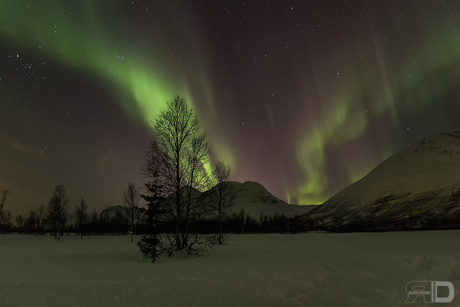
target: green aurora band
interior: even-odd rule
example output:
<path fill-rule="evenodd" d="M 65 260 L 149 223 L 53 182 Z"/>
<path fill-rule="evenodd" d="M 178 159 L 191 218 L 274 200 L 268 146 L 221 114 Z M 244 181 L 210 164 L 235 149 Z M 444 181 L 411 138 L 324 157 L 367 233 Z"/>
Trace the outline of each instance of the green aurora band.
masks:
<path fill-rule="evenodd" d="M 399 97 L 409 92 L 419 93 L 413 100 L 412 104 L 406 105 L 410 111 L 421 111 L 430 105 L 430 95 L 426 95 L 429 91 L 442 93 L 448 90 L 444 78 L 437 78 L 440 70 L 460 64 L 460 42 L 458 34 L 454 33 L 448 37 L 430 37 L 427 41 L 432 42 L 429 47 L 424 48 L 416 56 L 411 55 L 413 65 L 408 65 L 401 61 L 388 70 L 376 45 L 375 49 L 380 75 L 364 75 L 357 71 L 355 66 L 346 67 L 347 79 L 346 83 L 342 84 L 336 99 L 325 111 L 322 118 L 318 120 L 309 128 L 307 133 L 298 140 L 297 153 L 298 163 L 305 175 L 305 183 L 286 193 L 288 199 L 295 195 L 298 203 L 303 205 L 323 203 L 330 196 L 324 195 L 327 179 L 325 168 L 325 152 L 328 147 L 340 145 L 355 139 L 364 134 L 367 128 L 371 116 L 378 117 L 387 114 L 391 114 L 394 126 L 400 129 L 396 111 L 396 103 Z M 367 174 L 376 164 L 366 166 L 362 164 L 359 170 L 352 170 L 349 174 L 349 184 L 355 182 Z M 380 162 L 394 153 L 394 148 L 389 148 L 382 156 Z M 373 97 L 372 103 L 368 106 L 364 103 L 369 96 Z M 456 21 L 454 25 L 456 29 L 460 29 L 460 22 Z M 429 86 L 426 84 L 429 77 Z"/>
<path fill-rule="evenodd" d="M 187 80 L 174 78 L 182 72 L 168 73 L 167 66 L 150 54 L 142 54 L 136 46 L 132 46 L 127 50 L 114 42 L 121 38 L 113 38 L 109 29 L 105 28 L 106 21 L 101 21 L 97 12 L 104 9 L 99 2 L 86 0 L 72 12 L 64 8 L 65 1 L 41 1 L 39 10 L 38 4 L 15 0 L 16 1 L 0 1 L 0 35 L 13 42 L 26 45 L 29 49 L 57 59 L 70 68 L 77 67 L 102 76 L 108 83 L 114 85 L 117 92 L 124 98 L 123 105 L 127 113 L 133 121 L 142 120 L 146 126 L 151 126 L 151 120 L 155 118 L 167 100 L 179 93 L 193 103 L 193 90 Z M 328 148 L 348 142 L 362 136 L 368 127 L 369 117 L 380 117 L 391 114 L 396 128 L 400 124 L 395 113 L 397 99 L 406 92 L 422 87 L 427 91 L 441 90 L 446 86 L 442 79 L 430 78 L 430 86 L 423 86 L 427 76 L 460 61 L 460 41 L 457 34 L 442 38 L 426 35 L 432 44 L 416 54 L 409 54 L 414 64 L 409 66 L 404 62 L 388 65 L 379 55 L 378 46 L 374 46 L 379 74 L 375 75 L 362 73 L 351 63 L 344 70 L 347 77 L 337 89 L 336 97 L 302 134 L 293 145 L 296 150 L 297 162 L 305 177 L 304 183 L 294 188 L 286 188 L 286 200 L 296 199 L 298 204 L 315 204 L 324 202 L 330 195 L 324 195 L 328 180 L 325 169 L 326 161 L 325 153 Z M 211 131 L 210 138 L 216 159 L 223 161 L 237 172 L 238 164 L 235 154 L 227 143 L 219 137 L 218 132 Z M 211 89 L 203 84 L 208 115 L 203 129 L 210 131 L 218 126 L 217 115 L 213 105 L 213 94 Z M 358 180 L 375 165 L 368 164 L 350 171 L 349 176 L 350 183 Z M 417 102 L 407 106 L 410 111 L 416 111 L 424 108 L 431 102 L 421 94 L 413 99 Z M 460 30 L 459 21 L 455 20 L 446 26 Z M 381 160 L 395 151 L 391 148 L 387 148 Z M 365 104 L 366 99 L 372 95 L 373 99 L 371 106 Z M 123 55 L 123 61 L 116 56 Z M 195 109 L 199 112 L 198 106 L 194 104 Z M 137 50 L 134 54 L 130 50 Z"/>
<path fill-rule="evenodd" d="M 47 1 L 42 3 L 39 13 L 33 4 L 29 6 L 20 1 L 8 2 L 0 2 L 0 20 L 2 21 L 3 35 L 7 34 L 10 40 L 25 44 L 39 52 L 44 52 L 68 65 L 83 68 L 89 72 L 98 74 L 119 86 L 118 91 L 130 93 L 135 100 L 147 125 L 155 117 L 167 99 L 171 99 L 175 94 L 169 85 L 173 83 L 168 81 L 158 68 L 145 67 L 144 57 L 136 55 L 125 61 L 118 61 L 116 55 L 122 53 L 107 46 L 113 45 L 113 40 L 109 40 L 108 34 L 100 31 L 93 2 L 87 1 L 80 8 L 81 12 L 74 12 L 70 14 L 60 6 L 64 3 Z M 124 105 L 132 116 L 133 111 L 128 104 Z"/>
<path fill-rule="evenodd" d="M 125 110 L 132 120 L 136 122 L 139 118 L 149 127 L 167 101 L 178 94 L 191 102 L 195 110 L 199 111 L 191 98 L 193 97 L 186 81 L 174 78 L 178 73 L 168 74 L 166 69 L 162 68 L 161 62 L 152 60 L 152 55 L 144 55 L 139 52 L 143 48 L 129 48 L 138 52 L 125 56 L 129 51 L 123 51 L 119 44 L 114 44 L 115 38 L 111 38 L 110 31 L 104 30 L 103 24 L 98 17 L 97 12 L 104 9 L 97 1 L 86 0 L 71 12 L 65 6 L 66 2 L 60 1 L 44 1 L 39 4 L 27 4 L 23 1 L 6 1 L 0 2 L 1 35 L 14 42 L 24 44 L 40 53 L 45 53 L 49 56 L 54 57 L 70 68 L 74 67 L 83 68 L 86 72 L 95 73 L 101 76 L 111 84 L 116 84 L 115 88 L 119 95 L 125 97 L 123 105 Z M 236 162 L 229 146 L 217 137 L 215 132 L 210 137 L 216 159 L 224 161 L 231 169 L 236 169 Z M 215 127 L 216 115 L 212 103 L 213 99 L 210 89 L 203 85 L 207 103 L 208 115 L 207 122 L 203 122 L 205 131 L 211 131 L 205 127 Z M 208 161 L 206 168 L 209 172 L 212 168 Z"/>

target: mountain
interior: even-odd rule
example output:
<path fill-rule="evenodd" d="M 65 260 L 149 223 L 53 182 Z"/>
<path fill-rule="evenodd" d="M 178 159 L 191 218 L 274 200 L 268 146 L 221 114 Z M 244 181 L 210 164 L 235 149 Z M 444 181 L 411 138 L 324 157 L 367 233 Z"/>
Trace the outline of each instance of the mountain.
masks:
<path fill-rule="evenodd" d="M 242 183 L 231 181 L 229 182 L 236 194 L 235 203 L 231 211 L 238 213 L 243 207 L 247 214 L 254 218 L 258 218 L 262 212 L 266 215 L 273 216 L 276 212 L 288 216 L 292 216 L 296 214 L 304 214 L 316 206 L 291 205 L 275 197 L 263 187 L 260 183 L 248 181 Z"/>
<path fill-rule="evenodd" d="M 101 211 L 101 215 L 107 215 L 107 218 L 110 219 L 114 218 L 117 215 L 124 216 L 122 217 L 127 217 L 128 215 L 127 207 L 119 205 L 115 205 L 113 206 L 108 207 Z"/>
<path fill-rule="evenodd" d="M 303 217 L 333 227 L 358 224 L 362 227 L 381 229 L 390 228 L 417 228 L 442 222 L 447 226 L 458 223 L 460 215 L 460 131 L 453 131 L 432 136 L 415 143 L 403 151 L 392 156 L 384 161 L 363 178 L 347 187 L 332 197 L 323 204 L 303 215 Z"/>
<path fill-rule="evenodd" d="M 229 211 L 229 213 L 239 213 L 242 208 L 244 208 L 245 213 L 258 220 L 261 212 L 268 216 L 272 216 L 277 212 L 281 215 L 292 216 L 296 214 L 300 215 L 307 212 L 316 206 L 291 205 L 275 197 L 260 184 L 256 182 L 247 181 L 243 183 L 232 181 L 228 181 L 229 185 L 234 192 L 236 196 L 234 200 L 234 205 Z M 192 189 L 193 198 L 198 199 L 202 194 L 197 189 Z M 216 186 L 211 189 L 203 193 L 205 197 L 211 193 L 218 187 Z M 172 193 L 165 201 L 174 202 L 174 197 Z"/>

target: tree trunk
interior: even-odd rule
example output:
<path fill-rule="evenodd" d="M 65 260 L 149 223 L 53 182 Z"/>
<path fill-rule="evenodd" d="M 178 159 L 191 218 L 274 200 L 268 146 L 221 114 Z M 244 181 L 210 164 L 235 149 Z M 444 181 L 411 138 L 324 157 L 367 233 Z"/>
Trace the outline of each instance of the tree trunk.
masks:
<path fill-rule="evenodd" d="M 133 228 L 131 224 L 131 242 L 133 242 Z"/>
<path fill-rule="evenodd" d="M 58 233 L 58 241 L 60 241 L 60 234 L 61 218 L 60 211 L 58 211 L 57 219 Z M 61 210 L 60 207 L 59 210 Z"/>
<path fill-rule="evenodd" d="M 223 239 L 222 228 L 222 224 L 220 218 L 219 221 L 219 235 L 218 242 L 219 244 L 223 244 Z"/>
<path fill-rule="evenodd" d="M 182 242 L 180 237 L 181 231 L 181 213 L 180 194 L 180 187 L 179 183 L 176 187 L 176 212 L 177 216 L 176 225 L 176 247 L 177 251 L 179 251 L 183 248 L 182 246 Z M 177 173 L 178 179 L 179 177 L 179 170 L 178 168 Z"/>
<path fill-rule="evenodd" d="M 222 226 L 222 198 L 220 195 L 219 199 L 218 210 L 219 228 L 219 238 L 218 240 L 219 244 L 223 244 Z"/>
<path fill-rule="evenodd" d="M 134 207 L 132 207 L 131 210 L 131 242 L 133 242 L 133 232 L 134 216 Z"/>
<path fill-rule="evenodd" d="M 190 215 L 191 197 L 191 187 L 190 185 L 189 190 L 187 203 L 186 218 L 186 226 L 185 235 L 183 243 L 185 245 L 187 245 L 189 233 L 189 223 Z"/>
<path fill-rule="evenodd" d="M 176 232 L 175 236 L 176 244 L 176 250 L 179 251 L 182 249 L 181 241 L 180 236 L 180 231 L 179 218 L 176 224 Z"/>
<path fill-rule="evenodd" d="M 177 216 L 176 225 L 176 235 L 175 233 L 176 241 L 176 247 L 177 251 L 181 251 L 182 247 L 180 236 L 181 209 L 180 198 L 180 148 L 176 148 L 176 212 Z M 178 135 L 176 135 L 176 147 L 179 144 Z"/>
<path fill-rule="evenodd" d="M 179 193 L 177 193 L 176 213 L 177 214 L 176 221 L 176 231 L 175 236 L 176 246 L 176 250 L 179 251 L 183 248 L 182 247 L 180 235 L 180 221 L 181 223 L 180 217 L 181 213 L 180 206 L 179 201 L 180 203 Z"/>

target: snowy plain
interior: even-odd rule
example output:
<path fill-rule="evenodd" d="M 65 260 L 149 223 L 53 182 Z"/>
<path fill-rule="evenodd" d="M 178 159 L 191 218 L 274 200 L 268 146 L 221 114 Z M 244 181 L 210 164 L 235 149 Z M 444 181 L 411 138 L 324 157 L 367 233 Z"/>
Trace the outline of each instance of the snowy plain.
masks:
<path fill-rule="evenodd" d="M 434 304 L 444 306 L 460 306 L 460 231 L 428 231 L 420 232 L 356 233 L 338 234 L 316 233 L 298 234 L 230 235 L 228 245 L 218 246 L 206 256 L 159 259 L 155 264 L 143 259 L 135 242 L 131 243 L 129 236 L 91 236 L 81 239 L 74 235 L 64 236 L 59 243 L 49 236 L 15 235 L 0 235 L 0 306 L 35 306 L 108 306 L 112 307 L 125 306 L 428 306 L 422 303 L 406 304 L 405 285 L 412 280 L 451 281 L 455 288 L 455 298 L 450 304 Z"/>

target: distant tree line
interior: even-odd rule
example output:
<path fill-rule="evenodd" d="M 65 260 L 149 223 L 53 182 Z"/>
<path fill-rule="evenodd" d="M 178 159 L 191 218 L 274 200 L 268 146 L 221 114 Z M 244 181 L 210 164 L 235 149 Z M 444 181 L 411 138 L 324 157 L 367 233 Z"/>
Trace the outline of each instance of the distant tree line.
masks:
<path fill-rule="evenodd" d="M 227 234 L 288 233 L 299 233 L 313 231 L 342 232 L 371 232 L 421 230 L 460 229 L 460 216 L 440 216 L 433 214 L 420 215 L 415 213 L 402 219 L 393 218 L 379 219 L 362 218 L 343 224 L 337 219 L 333 221 L 326 221 L 320 218 L 313 219 L 300 217 L 299 215 L 289 216 L 282 214 L 266 215 L 262 211 L 257 219 L 249 215 L 243 209 L 238 213 L 230 213 L 220 220 L 218 217 L 210 214 L 190 222 L 190 227 L 200 234 L 217 234 L 223 237 Z M 129 213 L 126 209 L 118 205 L 118 210 L 110 210 L 114 207 L 108 207 L 100 212 L 95 209 L 89 212 L 87 203 L 82 199 L 79 205 L 75 207 L 74 211 L 64 210 L 64 216 L 61 212 L 61 234 L 73 234 L 81 237 L 93 235 L 141 235 L 149 233 L 151 226 L 146 208 L 139 206 Z M 5 210 L 1 212 L 0 232 L 7 233 L 18 233 L 38 235 L 53 235 L 58 239 L 57 221 L 54 204 L 52 208 L 41 205 L 37 210 L 30 210 L 28 216 L 18 215 L 13 218 L 9 210 Z M 158 233 L 174 233 L 175 229 L 174 220 L 165 220 L 157 226 Z"/>
<path fill-rule="evenodd" d="M 390 212 L 389 214 L 360 216 L 356 216 L 345 220 L 338 215 L 326 218 L 310 217 L 304 218 L 306 226 L 305 229 L 308 231 L 314 230 L 318 231 L 337 232 L 376 232 L 399 231 L 447 230 L 450 229 L 460 229 L 460 213 L 457 209 L 458 205 L 456 199 L 455 202 L 451 201 L 446 203 L 444 208 L 435 210 L 413 210 L 409 213 L 405 212 Z"/>
<path fill-rule="evenodd" d="M 82 239 L 86 235 L 100 235 L 105 234 L 116 235 L 127 234 L 129 231 L 138 233 L 144 228 L 139 218 L 142 213 L 141 208 L 135 207 L 132 212 L 133 216 L 130 220 L 127 208 L 119 207 L 123 210 L 115 210 L 112 215 L 109 207 L 99 212 L 94 208 L 90 213 L 87 204 L 83 198 L 73 209 L 69 207 L 69 201 L 66 195 L 66 191 L 63 185 L 57 185 L 54 190 L 50 199 L 47 207 L 41 204 L 37 210 L 30 210 L 28 216 L 19 215 L 15 217 L 13 222 L 10 210 L 4 210 L 3 207 L 9 192 L 5 190 L 0 199 L 0 232 L 7 233 L 13 232 L 20 233 L 40 235 L 51 234 L 59 241 L 62 234 L 78 233 Z"/>
<path fill-rule="evenodd" d="M 12 222 L 11 214 L 2 210 L 0 228 L 3 233 L 11 232 L 38 235 L 53 235 L 58 241 L 62 234 L 74 234 L 82 237 L 92 235 L 114 235 L 143 234 L 148 233 L 151 226 L 151 220 L 145 207 L 138 206 L 136 194 L 140 197 L 139 189 L 130 183 L 124 197 L 131 195 L 135 202 L 129 201 L 125 207 L 108 207 L 100 212 L 94 209 L 90 212 L 84 199 L 71 211 L 69 207 L 65 189 L 63 185 L 56 186 L 47 207 L 41 204 L 37 210 L 30 210 L 28 216 L 17 215 Z M 204 202 L 201 206 L 209 208 L 201 218 L 191 220 L 189 227 L 199 234 L 218 234 L 217 240 L 224 241 L 223 237 L 228 233 L 238 234 L 259 233 L 296 233 L 308 230 L 307 222 L 298 215 L 291 217 L 276 213 L 272 216 L 265 215 L 262 211 L 257 219 L 246 214 L 244 208 L 238 213 L 229 213 L 230 206 L 224 205 L 225 201 L 221 200 L 221 210 L 219 214 L 218 203 L 210 202 L 215 197 L 224 197 L 208 194 L 196 201 Z M 162 233 L 175 233 L 175 220 L 165 220 L 157 226 L 157 232 Z M 6 203 L 6 197 L 0 200 L 0 205 Z M 223 193 L 221 189 L 215 193 Z"/>

